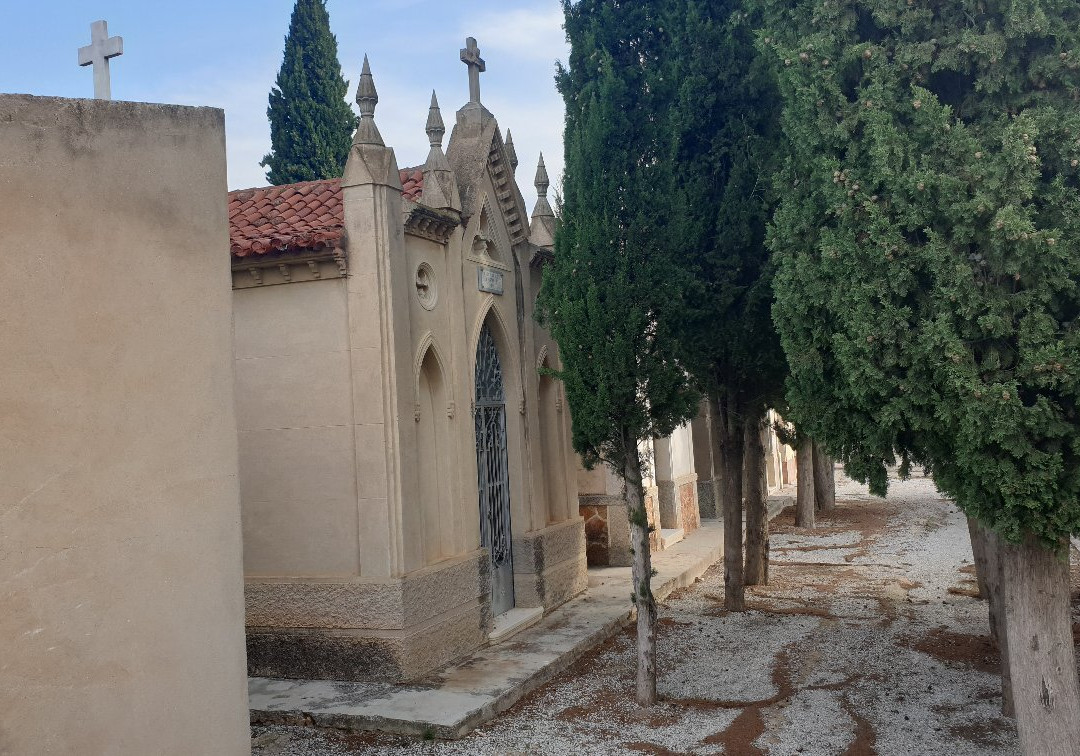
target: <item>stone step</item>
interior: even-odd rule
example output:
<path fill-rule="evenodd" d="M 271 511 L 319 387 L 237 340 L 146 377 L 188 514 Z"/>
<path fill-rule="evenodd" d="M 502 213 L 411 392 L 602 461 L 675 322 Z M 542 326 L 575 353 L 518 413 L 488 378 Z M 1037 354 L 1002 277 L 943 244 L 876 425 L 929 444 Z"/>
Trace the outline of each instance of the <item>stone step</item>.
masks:
<path fill-rule="evenodd" d="M 683 540 L 685 536 L 685 532 L 683 528 L 669 528 L 660 530 L 660 548 L 664 550 L 668 549 Z"/>
<path fill-rule="evenodd" d="M 539 622 L 543 616 L 543 610 L 540 606 L 535 608 L 517 608 L 511 609 L 494 618 L 492 631 L 488 635 L 489 642 L 493 644 L 504 642 L 518 633 Z"/>

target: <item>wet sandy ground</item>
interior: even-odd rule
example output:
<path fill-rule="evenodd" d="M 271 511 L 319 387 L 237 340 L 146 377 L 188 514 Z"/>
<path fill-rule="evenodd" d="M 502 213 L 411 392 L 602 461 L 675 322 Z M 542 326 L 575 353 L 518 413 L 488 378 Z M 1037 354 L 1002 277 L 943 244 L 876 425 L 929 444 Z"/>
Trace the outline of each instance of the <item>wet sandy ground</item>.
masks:
<path fill-rule="evenodd" d="M 252 730 L 255 756 L 323 754 L 593 754 L 878 755 L 1000 756 L 1019 753 L 1013 722 L 1001 717 L 997 653 L 988 639 L 986 605 L 977 599 L 965 518 L 924 477 L 894 482 L 887 500 L 869 496 L 865 488 L 838 475 L 838 510 L 812 531 L 795 528 L 790 508 L 772 522 L 770 584 L 747 589 L 748 611 L 737 615 L 723 611 L 723 570 L 715 565 L 693 586 L 671 595 L 661 608 L 659 705 L 644 711 L 633 702 L 634 636 L 627 629 L 519 704 L 459 742 L 438 742 L 362 733 L 324 733 L 305 728 L 263 727 Z M 1076 565 L 1075 629 L 1080 638 L 1080 565 Z"/>

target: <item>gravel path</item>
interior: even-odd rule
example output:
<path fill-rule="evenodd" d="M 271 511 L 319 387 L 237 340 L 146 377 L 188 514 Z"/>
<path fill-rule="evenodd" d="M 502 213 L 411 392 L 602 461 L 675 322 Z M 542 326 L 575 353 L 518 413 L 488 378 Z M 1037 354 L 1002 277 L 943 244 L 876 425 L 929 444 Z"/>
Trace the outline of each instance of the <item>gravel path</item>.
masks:
<path fill-rule="evenodd" d="M 495 720 L 459 742 L 426 742 L 386 735 L 327 733 L 292 727 L 253 728 L 254 756 L 376 754 L 571 754 L 581 756 L 636 753 L 677 754 L 886 756 L 891 755 L 1006 756 L 1019 753 L 1012 721 L 1001 718 L 997 655 L 987 639 L 986 604 L 976 599 L 965 518 L 924 477 L 894 482 L 887 501 L 867 495 L 866 489 L 837 474 L 838 511 L 812 531 L 795 529 L 790 508 L 772 523 L 770 585 L 747 589 L 748 612 L 733 615 L 722 610 L 723 573 L 716 565 L 693 586 L 672 595 L 661 608 L 659 688 L 663 703 L 645 712 L 633 703 L 634 638 L 628 629 Z M 1080 630 L 1080 595 L 1074 615 Z"/>

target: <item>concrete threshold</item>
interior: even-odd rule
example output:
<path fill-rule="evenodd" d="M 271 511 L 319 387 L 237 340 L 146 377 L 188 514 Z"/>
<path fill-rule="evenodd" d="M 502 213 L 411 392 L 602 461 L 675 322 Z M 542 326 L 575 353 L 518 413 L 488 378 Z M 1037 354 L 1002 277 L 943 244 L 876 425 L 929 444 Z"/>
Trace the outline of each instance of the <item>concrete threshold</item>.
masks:
<path fill-rule="evenodd" d="M 684 539 L 685 533 L 683 528 L 675 528 L 671 529 L 660 529 L 660 539 L 662 550 L 667 550 Z"/>
<path fill-rule="evenodd" d="M 543 608 L 538 607 L 534 608 L 517 608 L 511 609 L 500 615 L 495 617 L 493 621 L 493 628 L 488 637 L 490 643 L 497 644 L 505 641 L 539 622 L 543 616 Z"/>
<path fill-rule="evenodd" d="M 632 617 L 632 581 L 629 567 L 590 568 L 588 591 L 558 608 L 505 642 L 487 647 L 416 682 L 404 684 L 368 683 L 249 678 L 249 703 L 252 724 L 275 723 L 304 724 L 353 730 L 374 730 L 409 735 L 457 739 L 497 715 L 571 665 L 587 651 L 617 633 Z M 659 602 L 678 588 L 688 586 L 722 556 L 723 524 L 707 519 L 702 526 L 674 545 L 653 555 L 653 590 Z"/>

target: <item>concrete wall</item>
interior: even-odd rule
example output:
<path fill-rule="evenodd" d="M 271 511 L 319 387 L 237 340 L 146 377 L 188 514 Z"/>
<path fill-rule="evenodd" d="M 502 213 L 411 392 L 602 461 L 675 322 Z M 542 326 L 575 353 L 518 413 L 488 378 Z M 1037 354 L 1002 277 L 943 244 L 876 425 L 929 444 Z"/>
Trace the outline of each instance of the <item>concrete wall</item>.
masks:
<path fill-rule="evenodd" d="M 0 102 L 0 351 L 0 676 L 0 754 L 240 754 L 248 752 L 240 532 L 234 411 L 223 115 L 219 110 L 1 95 Z"/>

